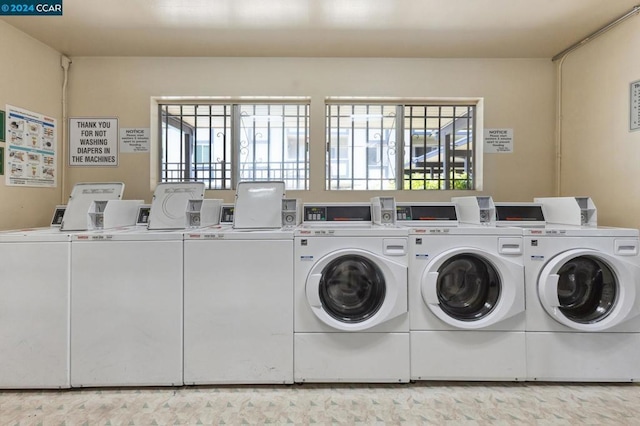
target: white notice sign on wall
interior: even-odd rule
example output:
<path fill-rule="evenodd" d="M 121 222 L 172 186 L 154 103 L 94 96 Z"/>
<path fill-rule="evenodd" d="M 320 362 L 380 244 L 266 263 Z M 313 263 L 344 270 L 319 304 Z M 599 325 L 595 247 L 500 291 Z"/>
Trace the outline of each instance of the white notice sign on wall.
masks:
<path fill-rule="evenodd" d="M 69 166 L 112 167 L 118 165 L 118 118 L 69 118 Z"/>
<path fill-rule="evenodd" d="M 513 153 L 513 129 L 484 129 L 484 153 L 497 153 L 501 154 L 506 153 Z"/>
<path fill-rule="evenodd" d="M 630 86 L 630 131 L 640 130 L 640 80 L 632 82 Z"/>
<path fill-rule="evenodd" d="M 146 153 L 150 151 L 150 128 L 120 128 L 120 153 Z"/>

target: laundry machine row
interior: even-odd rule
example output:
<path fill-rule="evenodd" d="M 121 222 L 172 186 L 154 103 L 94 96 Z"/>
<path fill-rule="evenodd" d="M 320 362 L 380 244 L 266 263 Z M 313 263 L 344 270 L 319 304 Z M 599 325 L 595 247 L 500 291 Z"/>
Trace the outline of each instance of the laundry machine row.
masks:
<path fill-rule="evenodd" d="M 7 369 L 3 367 L 0 387 L 9 388 L 255 383 L 332 382 L 403 382 L 418 380 L 634 381 L 640 374 L 635 358 L 640 349 L 638 230 L 597 227 L 595 205 L 585 198 L 536 199 L 534 203 L 493 203 L 490 197 L 460 197 L 449 203 L 396 203 L 391 197 L 376 197 L 369 203 L 302 203 L 285 199 L 283 185 L 241 187 L 234 205 L 220 206 L 222 222 L 200 228 L 207 215 L 196 215 L 206 203 L 186 205 L 193 214 L 185 223 L 183 198 L 198 199 L 201 188 L 178 191 L 163 186 L 164 195 L 146 213 L 165 212 L 159 230 L 133 226 L 114 230 L 73 231 L 43 230 L 19 237 L 13 233 L 0 233 L 0 249 L 42 251 L 40 276 L 32 277 L 22 267 L 12 277 L 35 285 L 29 292 L 3 282 L 5 298 L 0 308 L 13 322 L 0 320 Z M 48 308 L 30 319 L 16 316 L 14 308 L 26 297 L 37 308 L 41 297 L 46 297 Z M 165 223 L 172 216 L 178 225 Z M 18 250 L 15 257 L 28 256 Z M 230 219 L 239 211 L 239 220 Z"/>

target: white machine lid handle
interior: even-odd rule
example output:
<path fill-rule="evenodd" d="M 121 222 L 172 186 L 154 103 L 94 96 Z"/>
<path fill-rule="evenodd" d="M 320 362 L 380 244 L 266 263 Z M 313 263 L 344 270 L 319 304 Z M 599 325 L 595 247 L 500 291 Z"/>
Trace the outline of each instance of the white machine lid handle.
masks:
<path fill-rule="evenodd" d="M 438 305 L 439 303 L 437 292 L 437 281 L 439 273 L 437 272 L 429 272 L 426 277 L 422 284 L 422 291 L 423 299 L 427 304 Z"/>
<path fill-rule="evenodd" d="M 543 288 L 541 290 L 541 295 L 544 299 L 546 303 L 549 307 L 555 308 L 560 306 L 557 290 L 558 286 L 559 276 L 558 274 L 550 274 L 547 278 Z"/>
<path fill-rule="evenodd" d="M 307 299 L 309 303 L 312 307 L 321 307 L 322 305 L 319 294 L 319 285 L 322 275 L 320 274 L 312 274 L 307 278 L 306 289 L 306 293 Z"/>

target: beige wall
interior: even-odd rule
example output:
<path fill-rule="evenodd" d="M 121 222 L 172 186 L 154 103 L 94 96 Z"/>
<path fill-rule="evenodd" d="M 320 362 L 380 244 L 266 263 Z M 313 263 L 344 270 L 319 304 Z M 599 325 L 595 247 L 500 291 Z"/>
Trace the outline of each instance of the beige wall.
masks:
<path fill-rule="evenodd" d="M 160 96 L 311 96 L 311 190 L 307 192 L 288 191 L 287 196 L 316 201 L 369 200 L 370 192 L 324 191 L 324 99 L 329 96 L 476 97 L 484 99 L 484 127 L 489 128 L 514 128 L 515 150 L 514 154 L 488 154 L 484 156 L 484 193 L 492 195 L 495 200 L 527 201 L 536 196 L 551 195 L 553 190 L 553 159 L 555 76 L 554 67 L 550 60 L 512 60 L 361 59 L 308 58 L 123 58 L 75 57 L 71 66 L 69 93 L 69 117 L 118 117 L 120 127 L 150 127 L 150 97 Z M 119 166 L 115 168 L 72 167 L 68 170 L 67 193 L 75 182 L 114 180 L 126 182 L 125 198 L 150 200 L 152 189 L 150 182 L 150 155 L 138 154 L 120 154 Z M 449 200 L 453 192 L 388 192 L 399 200 Z M 233 201 L 233 191 L 208 191 L 207 197 Z"/>
<path fill-rule="evenodd" d="M 640 227 L 640 135 L 640 131 L 629 132 L 629 98 L 630 82 L 640 80 L 640 56 L 637 51 L 640 44 L 640 18 L 634 17 L 567 56 L 563 64 L 562 101 L 562 138 L 561 195 L 587 195 L 592 197 L 598 209 L 599 225 Z"/>
<path fill-rule="evenodd" d="M 10 26 L 0 20 L 0 52 L 2 52 L 2 63 L 0 67 L 0 109 L 5 110 L 7 104 L 50 116 L 57 119 L 60 126 L 62 113 L 61 91 L 63 76 L 59 53 Z M 62 195 L 60 183 L 57 188 L 30 188 L 10 186 L 5 186 L 5 176 L 0 176 L 0 229 L 12 229 L 30 226 L 44 226 L 50 221 L 54 206 L 60 203 Z M 61 133 L 58 131 L 58 154 L 61 147 Z M 63 163 L 60 155 L 58 155 L 58 172 Z M 1 141 L 0 145 L 6 149 L 5 143 Z"/>

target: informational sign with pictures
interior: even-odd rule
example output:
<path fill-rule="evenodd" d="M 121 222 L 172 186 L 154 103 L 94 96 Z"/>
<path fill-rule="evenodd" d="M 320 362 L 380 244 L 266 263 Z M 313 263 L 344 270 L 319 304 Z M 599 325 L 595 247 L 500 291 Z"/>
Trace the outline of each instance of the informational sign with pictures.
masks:
<path fill-rule="evenodd" d="M 57 163 L 56 159 L 57 135 L 57 120 L 48 116 L 9 105 L 6 105 L 6 121 L 5 128 L 6 150 L 4 162 L 5 166 L 6 185 L 15 186 L 50 187 L 55 187 L 57 183 Z"/>
<path fill-rule="evenodd" d="M 630 131 L 640 130 L 640 80 L 630 83 Z"/>
<path fill-rule="evenodd" d="M 117 118 L 69 118 L 69 166 L 98 167 L 113 167 L 118 166 L 118 144 L 119 138 Z"/>
<path fill-rule="evenodd" d="M 1 110 L 0 111 L 0 142 L 5 142 L 6 138 L 5 139 L 6 127 L 6 115 L 5 111 Z"/>

